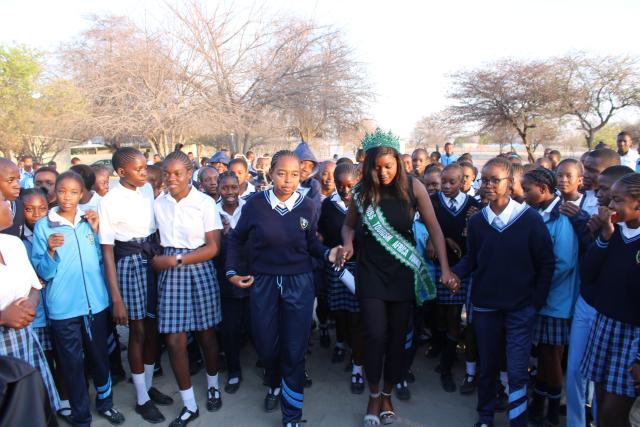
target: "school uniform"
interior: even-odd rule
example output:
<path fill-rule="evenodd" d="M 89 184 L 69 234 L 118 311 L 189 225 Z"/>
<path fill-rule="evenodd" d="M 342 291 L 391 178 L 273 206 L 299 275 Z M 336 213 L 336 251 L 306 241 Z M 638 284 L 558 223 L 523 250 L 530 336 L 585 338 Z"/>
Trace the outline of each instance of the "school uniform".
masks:
<path fill-rule="evenodd" d="M 79 209 L 85 212 L 89 210 L 98 211 L 98 207 L 102 198 L 97 192 L 93 191 L 92 190 L 92 195 L 90 199 L 87 203 L 82 204 L 82 203 L 78 204 L 78 209 Z"/>
<path fill-rule="evenodd" d="M 40 290 L 40 299 L 37 307 L 36 308 L 36 315 L 31 325 L 32 328 L 41 346 L 44 351 L 49 351 L 53 349 L 52 339 L 51 336 L 45 311 L 45 302 L 44 304 L 45 293 Z M 30 260 L 31 256 L 33 237 L 33 233 L 29 228 L 25 227 L 23 242 L 29 258 Z"/>
<path fill-rule="evenodd" d="M 450 198 L 439 192 L 431 196 L 431 201 L 439 224 L 445 238 L 450 238 L 458 244 L 462 252 L 463 257 L 466 253 L 466 241 L 467 215 L 468 210 L 472 207 L 479 209 L 483 208 L 473 197 L 460 191 L 454 198 Z M 466 299 L 466 290 L 468 281 L 466 280 L 461 283 L 460 290 L 456 294 L 452 294 L 449 288 L 440 283 L 440 271 L 438 263 L 432 263 L 436 268 L 436 274 L 435 281 L 437 288 L 437 303 L 445 305 L 461 305 L 465 303 Z M 461 257 L 459 256 L 447 245 L 447 257 L 451 266 L 455 265 Z"/>
<path fill-rule="evenodd" d="M 158 282 L 159 300 L 158 311 L 159 333 L 176 333 L 205 330 L 213 327 L 221 321 L 220 293 L 213 259 L 196 264 L 183 265 L 165 270 L 160 273 Z M 192 187 L 186 197 L 178 202 L 168 193 L 159 196 L 154 203 L 154 211 L 164 255 L 172 256 L 189 253 L 206 244 L 205 233 L 222 229 L 222 223 L 215 206 L 215 202 L 211 198 Z"/>
<path fill-rule="evenodd" d="M 250 182 L 248 181 L 246 182 L 247 186 L 244 192 L 238 196 L 240 199 L 245 200 L 252 196 L 256 191 L 256 190 L 255 186 Z"/>
<path fill-rule="evenodd" d="M 5 229 L 0 231 L 0 234 L 12 235 L 22 240 L 25 226 L 24 211 L 23 202 L 19 199 L 8 203 L 10 203 L 11 210 L 13 218 L 13 222 L 11 226 Z"/>
<path fill-rule="evenodd" d="M 581 368 L 585 377 L 603 386 L 607 392 L 632 398 L 640 396 L 640 390 L 635 388 L 629 369 L 634 361 L 640 336 L 640 311 L 637 304 L 640 299 L 640 283 L 638 279 L 638 271 L 640 264 L 640 227 L 632 230 L 623 223 L 616 225 L 614 233 L 609 241 L 604 241 L 600 235 L 581 260 L 580 269 L 582 281 L 593 286 L 595 296 L 594 307 L 598 313 L 589 334 L 588 345 L 582 361 Z"/>
<path fill-rule="evenodd" d="M 20 187 L 23 189 L 29 189 L 34 187 L 34 171 L 29 172 L 23 169 L 19 169 L 20 177 Z"/>
<path fill-rule="evenodd" d="M 249 295 L 249 289 L 241 289 L 230 283 L 225 273 L 225 261 L 228 245 L 230 231 L 222 235 L 220 252 L 214 260 L 216 267 L 218 281 L 220 285 L 222 312 L 222 340 L 226 358 L 228 373 L 228 378 L 241 378 L 240 349 L 241 349 L 243 328 L 248 327 L 250 318 Z M 222 203 L 216 203 L 217 212 L 228 222 L 231 229 L 235 228 L 241 216 L 243 207 L 245 203 L 244 199 L 239 199 L 239 205 L 231 215 L 222 209 Z M 241 275 L 247 275 L 246 254 L 238 259 L 242 265 L 239 269 Z"/>
<path fill-rule="evenodd" d="M 155 318 L 157 314 L 157 283 L 156 276 L 151 266 L 151 258 L 160 252 L 156 236 L 156 226 L 154 212 L 154 194 L 150 183 L 132 190 L 127 188 L 118 182 L 99 202 L 98 211 L 100 222 L 99 234 L 102 245 L 113 245 L 119 289 L 130 320 L 141 320 L 146 317 Z M 135 215 L 130 214 L 135 211 Z"/>
<path fill-rule="evenodd" d="M 582 203 L 580 207 L 585 211 L 586 211 L 589 216 L 598 215 L 598 201 L 596 196 L 596 192 L 593 190 L 586 190 L 584 193 Z"/>
<path fill-rule="evenodd" d="M 331 196 L 327 197 L 322 203 L 320 216 L 318 224 L 318 231 L 323 237 L 325 245 L 329 247 L 334 247 L 342 243 L 341 230 L 348 209 L 338 193 L 334 192 Z M 342 310 L 355 313 L 360 311 L 359 305 L 357 299 L 340 280 L 343 270 L 337 271 L 327 263 L 326 269 L 326 273 L 328 280 L 328 303 L 330 311 L 337 311 Z M 345 268 L 355 276 L 355 261 L 346 262 Z M 356 259 L 355 253 L 353 259 Z"/>
<path fill-rule="evenodd" d="M 254 342 L 259 357 L 265 366 L 267 384 L 272 388 L 282 388 L 282 424 L 301 421 L 304 396 L 305 358 L 310 333 L 315 292 L 313 281 L 313 266 L 312 257 L 326 258 L 327 250 L 317 238 L 314 217 L 317 213 L 312 201 L 296 192 L 283 203 L 269 190 L 258 194 L 246 201 L 239 221 L 229 237 L 226 264 L 226 277 L 240 274 L 242 252 L 239 247 L 246 245 L 249 256 L 249 273 L 254 276 L 254 282 L 250 289 L 251 322 Z"/>
<path fill-rule="evenodd" d="M 16 300 L 28 296 L 32 289 L 42 289 L 41 284 L 32 267 L 26 250 L 21 241 L 14 236 L 0 234 L 0 250 L 5 263 L 0 265 L 0 311 L 4 309 Z M 52 408 L 57 411 L 60 407 L 58 394 L 42 348 L 39 343 L 33 329 L 32 324 L 20 329 L 16 329 L 5 326 L 0 326 L 0 355 L 14 357 L 24 360 L 40 372 Z"/>
<path fill-rule="evenodd" d="M 509 417 L 511 426 L 527 426 L 527 386 L 529 379 L 528 364 L 536 311 L 542 307 L 547 298 L 554 269 L 553 245 L 548 231 L 539 214 L 532 209 L 511 199 L 501 214 L 497 216 L 488 205 L 481 210 L 481 214 L 472 216 L 468 222 L 468 253 L 451 269 L 461 278 L 472 277 L 473 283 L 471 302 L 474 308 L 473 321 L 478 343 L 480 366 L 478 382 L 478 410 L 480 423 L 492 423 L 496 399 L 496 378 L 499 368 L 500 354 L 505 338 L 506 344 L 509 386 Z"/>
<path fill-rule="evenodd" d="M 61 371 L 68 391 L 73 420 L 78 425 L 91 425 L 91 416 L 89 400 L 84 373 L 85 362 L 90 366 L 96 393 L 96 409 L 100 412 L 111 410 L 113 405 L 107 346 L 109 295 L 103 277 L 101 253 L 98 238 L 87 221 L 82 219 L 84 212 L 78 209 L 73 223 L 60 216 L 56 207 L 35 224 L 31 259 L 37 273 L 47 284 L 45 290 L 45 305 Z M 53 233 L 63 233 L 65 244 L 57 249 L 53 257 L 48 254 L 47 239 Z"/>
<path fill-rule="evenodd" d="M 575 303 L 577 299 L 580 285 L 578 267 L 579 242 L 573 227 L 568 217 L 560 213 L 560 198 L 556 197 L 546 208 L 539 211 L 553 241 L 555 261 L 555 269 L 552 277 L 550 290 L 546 302 L 540 311 L 536 320 L 533 342 L 537 344 L 545 344 L 557 346 L 562 346 L 568 344 L 570 321 Z"/>

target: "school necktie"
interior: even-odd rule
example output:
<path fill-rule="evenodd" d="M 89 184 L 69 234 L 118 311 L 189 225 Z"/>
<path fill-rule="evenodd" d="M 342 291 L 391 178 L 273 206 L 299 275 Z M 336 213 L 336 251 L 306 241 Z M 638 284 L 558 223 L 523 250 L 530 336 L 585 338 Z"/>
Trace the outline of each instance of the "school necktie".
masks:
<path fill-rule="evenodd" d="M 456 212 L 457 209 L 456 208 L 457 203 L 456 199 L 450 199 L 450 207 L 453 212 Z"/>

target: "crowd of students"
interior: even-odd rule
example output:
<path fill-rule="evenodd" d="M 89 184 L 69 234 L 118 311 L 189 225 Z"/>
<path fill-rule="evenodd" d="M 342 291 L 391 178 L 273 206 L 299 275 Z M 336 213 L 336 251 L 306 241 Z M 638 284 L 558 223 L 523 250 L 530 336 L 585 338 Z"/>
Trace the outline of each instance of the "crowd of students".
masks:
<path fill-rule="evenodd" d="M 583 427 L 591 415 L 598 426 L 629 426 L 628 417 L 640 387 L 640 174 L 620 162 L 630 155 L 631 137 L 623 132 L 618 137 L 618 151 L 600 147 L 574 160 L 552 150 L 533 164 L 526 164 L 513 152 L 486 161 L 479 173 L 470 154 L 456 155 L 447 143 L 444 157 L 420 148 L 404 156 L 395 135 L 378 131 L 366 135 L 355 159 L 319 162 L 307 144 L 277 152 L 254 169 L 251 156 L 233 158 L 221 151 L 198 167 L 193 158 L 177 149 L 157 164 L 134 148 L 118 148 L 111 161 L 118 179 L 109 184 L 109 170 L 78 164 L 59 174 L 53 166 L 34 167 L 29 157 L 20 166 L 0 157 L 0 355 L 20 358 L 39 370 L 52 407 L 62 419 L 75 426 L 89 426 L 92 418 L 86 377 L 94 380 L 96 413 L 116 426 L 126 420 L 113 403 L 113 380 L 122 377 L 117 326 L 128 326 L 127 353 L 137 414 L 152 424 L 166 420 L 158 406 L 171 405 L 174 400 L 152 385 L 161 352 L 166 349 L 183 407 L 169 425 L 184 426 L 201 415 L 191 377 L 194 351 L 201 358 L 206 374 L 206 411 L 219 411 L 225 394 L 236 394 L 242 382 L 241 351 L 245 342 L 252 342 L 264 371 L 264 410 L 275 411 L 280 403 L 283 426 L 300 426 L 305 388 L 312 383 L 305 365 L 315 312 L 321 346 L 330 347 L 329 322 L 335 322 L 335 343 L 330 362 L 350 364 L 350 393 L 369 392 L 362 425 L 392 424 L 397 418 L 391 398 L 410 399 L 409 384 L 416 380 L 411 368 L 419 344 L 427 342 L 426 358 L 439 358 L 438 371 L 443 391 L 478 395 L 478 427 L 493 426 L 494 412 L 507 411 L 511 426 L 560 426 L 561 398 L 565 393 L 567 426 Z M 463 349 L 465 373 L 462 383 L 455 382 L 452 368 Z M 228 369 L 223 387 L 219 376 L 221 354 Z"/>

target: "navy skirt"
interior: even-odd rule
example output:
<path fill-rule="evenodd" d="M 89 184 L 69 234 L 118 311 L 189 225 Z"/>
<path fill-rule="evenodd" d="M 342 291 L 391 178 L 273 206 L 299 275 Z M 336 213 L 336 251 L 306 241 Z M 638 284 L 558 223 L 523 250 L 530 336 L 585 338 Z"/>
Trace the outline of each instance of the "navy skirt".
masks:
<path fill-rule="evenodd" d="M 222 321 L 219 286 L 217 280 L 214 262 L 210 260 L 197 264 L 184 265 L 178 268 L 171 268 L 160 273 L 158 287 L 159 293 L 158 316 L 159 333 L 176 333 L 205 330 L 213 327 Z M 192 252 L 190 249 L 172 248 L 164 248 L 163 254 L 170 256 Z"/>
<path fill-rule="evenodd" d="M 544 344 L 556 346 L 568 345 L 570 329 L 570 320 L 566 319 L 542 315 L 537 315 L 536 322 L 534 329 L 534 333 L 533 340 L 534 344 Z"/>
<path fill-rule="evenodd" d="M 582 372 L 586 378 L 603 385 L 607 392 L 618 395 L 632 398 L 640 396 L 640 390 L 634 387 L 632 377 L 629 369 L 634 361 L 640 338 L 640 328 L 627 323 L 618 321 L 598 313 L 590 332 L 588 344 L 581 365 Z"/>
<path fill-rule="evenodd" d="M 343 310 L 355 313 L 360 312 L 359 302 L 355 295 L 350 292 L 348 288 L 344 285 L 340 279 L 342 271 L 336 271 L 332 266 L 327 266 L 326 270 L 329 282 L 328 291 L 328 302 L 330 311 L 338 311 Z M 356 262 L 347 262 L 345 268 L 352 273 L 355 279 L 356 273 Z"/>
<path fill-rule="evenodd" d="M 42 348 L 35 334 L 30 326 L 20 329 L 8 328 L 0 325 L 0 355 L 14 357 L 23 360 L 38 370 L 42 378 L 52 408 L 56 412 L 60 407 L 59 396 L 45 356 Z"/>

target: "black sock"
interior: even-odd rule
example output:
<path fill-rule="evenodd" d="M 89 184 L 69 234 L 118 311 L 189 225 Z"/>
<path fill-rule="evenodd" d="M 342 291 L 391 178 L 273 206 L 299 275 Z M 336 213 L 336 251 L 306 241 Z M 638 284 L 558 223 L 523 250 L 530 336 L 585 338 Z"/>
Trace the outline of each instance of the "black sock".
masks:
<path fill-rule="evenodd" d="M 535 417 L 542 417 L 543 415 L 545 400 L 548 395 L 547 387 L 545 383 L 536 380 L 536 384 L 533 392 L 533 396 L 530 409 L 531 415 Z"/>
<path fill-rule="evenodd" d="M 441 356 L 440 365 L 442 373 L 450 373 L 455 358 L 458 340 L 446 335 L 444 347 Z"/>
<path fill-rule="evenodd" d="M 560 402 L 562 394 L 562 387 L 547 387 L 548 397 L 548 406 L 546 419 L 553 424 L 559 424 L 559 410 Z"/>

